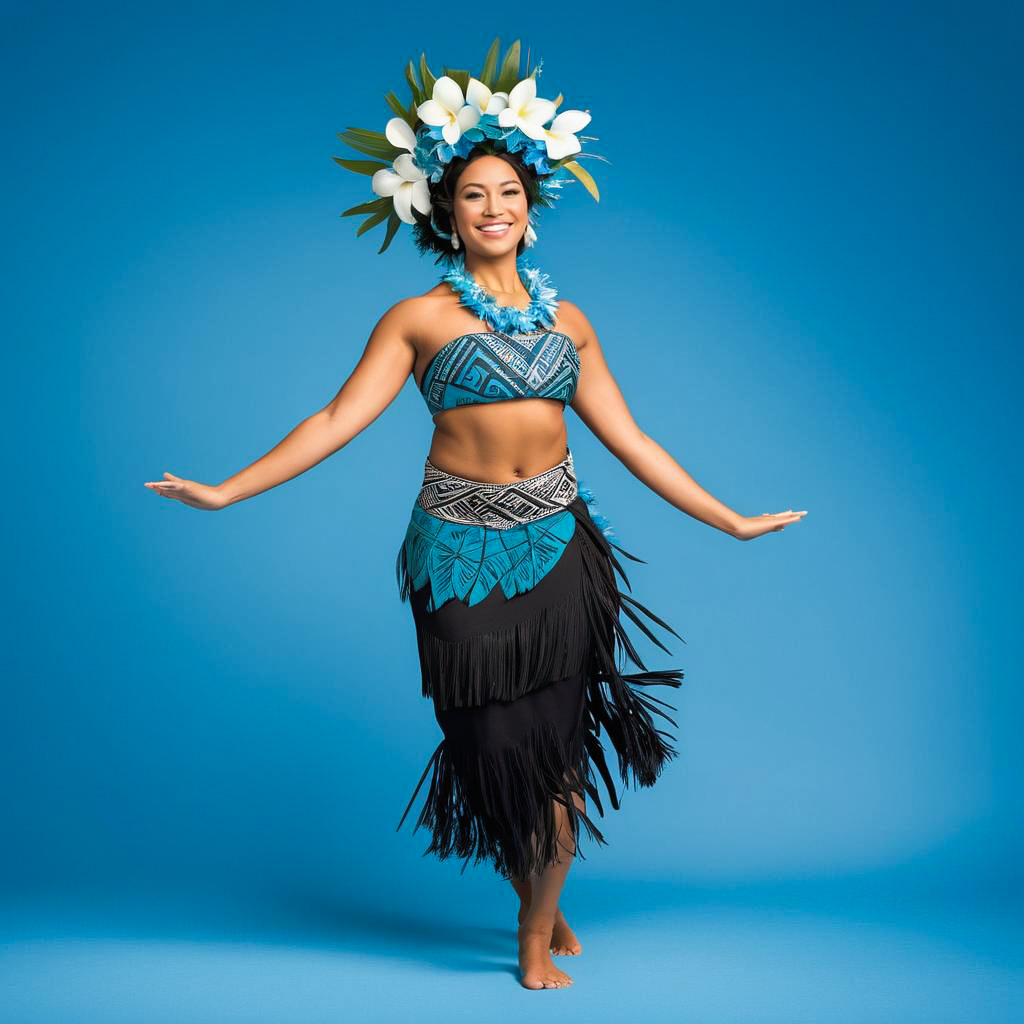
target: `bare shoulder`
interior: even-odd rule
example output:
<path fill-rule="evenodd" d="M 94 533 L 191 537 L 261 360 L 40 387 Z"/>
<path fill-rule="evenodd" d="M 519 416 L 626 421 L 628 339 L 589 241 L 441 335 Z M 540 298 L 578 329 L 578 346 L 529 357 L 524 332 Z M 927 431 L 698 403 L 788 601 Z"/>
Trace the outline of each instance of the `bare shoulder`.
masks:
<path fill-rule="evenodd" d="M 596 335 L 590 322 L 581 308 L 576 304 L 560 296 L 558 300 L 558 315 L 556 329 L 569 335 L 573 340 L 577 349 L 581 351 L 589 344 L 597 344 Z"/>
<path fill-rule="evenodd" d="M 399 333 L 407 343 L 417 348 L 423 343 L 423 326 L 430 323 L 439 316 L 450 302 L 451 291 L 445 287 L 433 287 L 427 292 L 398 300 L 384 312 L 378 323 L 378 327 L 391 333 Z"/>

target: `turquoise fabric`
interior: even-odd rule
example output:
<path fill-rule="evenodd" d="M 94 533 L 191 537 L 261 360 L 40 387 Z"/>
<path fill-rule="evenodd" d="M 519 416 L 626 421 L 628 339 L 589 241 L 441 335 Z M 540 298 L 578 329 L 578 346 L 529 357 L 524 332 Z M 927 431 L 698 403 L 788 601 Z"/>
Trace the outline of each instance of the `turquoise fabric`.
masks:
<path fill-rule="evenodd" d="M 415 504 L 404 542 L 405 561 L 412 589 L 419 590 L 430 579 L 432 594 L 428 610 L 433 611 L 455 596 L 472 606 L 483 599 L 499 584 L 507 598 L 532 589 L 557 562 L 574 533 L 576 520 L 572 512 L 567 508 L 538 520 L 503 530 L 485 526 L 456 524 L 432 515 Z"/>
<path fill-rule="evenodd" d="M 432 416 L 442 410 L 470 405 L 529 398 L 549 398 L 567 405 L 573 401 L 581 371 L 580 357 L 571 337 L 560 332 L 547 331 L 531 339 L 515 337 L 501 332 L 471 332 L 450 340 L 431 358 L 420 384 L 420 390 Z"/>

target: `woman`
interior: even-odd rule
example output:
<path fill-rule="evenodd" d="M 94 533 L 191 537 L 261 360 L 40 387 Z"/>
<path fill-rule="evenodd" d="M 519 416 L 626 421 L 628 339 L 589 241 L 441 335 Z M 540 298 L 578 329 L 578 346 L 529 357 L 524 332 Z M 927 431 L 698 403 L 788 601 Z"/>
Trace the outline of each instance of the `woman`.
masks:
<path fill-rule="evenodd" d="M 630 472 L 677 509 L 741 541 L 779 530 L 805 515 L 804 511 L 744 518 L 706 492 L 634 422 L 587 317 L 523 260 L 524 248 L 536 238 L 530 218 L 547 196 L 555 165 L 564 166 L 587 115 L 567 110 L 539 141 L 527 131 L 550 120 L 555 108 L 536 98 L 533 75 L 504 91 L 518 75 L 518 53 L 497 77 L 492 56 L 465 91 L 452 75 L 432 79 L 432 99 L 418 82 L 412 90 L 419 106 L 390 121 L 384 136 L 360 139 L 381 156 L 400 151 L 392 166 L 369 166 L 389 216 L 413 225 L 417 246 L 447 260 L 449 269 L 436 288 L 398 302 L 380 318 L 355 369 L 330 404 L 305 420 L 265 456 L 216 487 L 166 474 L 146 487 L 197 509 L 221 509 L 291 479 L 346 445 L 385 410 L 411 376 L 434 419 L 434 431 L 420 492 L 396 564 L 401 597 L 409 600 L 416 632 L 424 696 L 431 697 L 442 734 L 401 820 L 432 773 L 418 822 L 432 832 L 428 853 L 489 861 L 519 895 L 518 956 L 524 988 L 564 988 L 573 979 L 554 964 L 550 953 L 577 954 L 583 949 L 557 905 L 583 830 L 598 843 L 606 842 L 587 811 L 587 795 L 603 815 L 598 775 L 614 808 L 619 800 L 602 746 L 602 729 L 614 749 L 622 782 L 650 787 L 676 752 L 655 720 L 673 707 L 643 690 L 652 686 L 680 686 L 681 670 L 648 671 L 620 621 L 626 615 L 666 651 L 644 619 L 678 633 L 616 585 L 616 573 L 629 585 L 612 545 L 588 490 L 579 484 L 567 440 L 564 407 L 570 407 Z M 641 670 L 624 676 L 619 663 L 626 654 Z M 382 221 L 376 201 L 356 208 Z M 480 136 L 480 124 L 503 131 Z"/>

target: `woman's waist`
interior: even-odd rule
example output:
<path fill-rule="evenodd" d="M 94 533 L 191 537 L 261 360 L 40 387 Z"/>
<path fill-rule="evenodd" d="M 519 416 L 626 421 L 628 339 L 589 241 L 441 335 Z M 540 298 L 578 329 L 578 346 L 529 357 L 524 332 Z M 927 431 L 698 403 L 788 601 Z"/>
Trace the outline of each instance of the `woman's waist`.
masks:
<path fill-rule="evenodd" d="M 487 424 L 462 421 L 454 425 L 436 425 L 427 458 L 437 467 L 453 475 L 480 482 L 503 484 L 537 475 L 562 460 L 568 448 L 568 436 L 564 419 L 560 416 L 555 423 L 545 422 L 541 417 L 520 421 L 513 417 Z"/>
<path fill-rule="evenodd" d="M 578 496 L 578 484 L 571 452 L 567 444 L 563 456 L 558 462 L 539 472 L 502 481 L 481 480 L 449 472 L 435 465 L 429 457 L 425 460 L 423 481 L 415 503 L 424 511 L 446 521 L 507 529 L 544 518 L 564 510 Z"/>

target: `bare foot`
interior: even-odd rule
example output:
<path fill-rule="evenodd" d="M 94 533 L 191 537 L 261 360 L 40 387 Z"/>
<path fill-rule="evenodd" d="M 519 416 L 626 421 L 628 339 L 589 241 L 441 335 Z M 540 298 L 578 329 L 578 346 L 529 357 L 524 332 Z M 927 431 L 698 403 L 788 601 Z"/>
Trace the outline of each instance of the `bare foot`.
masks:
<path fill-rule="evenodd" d="M 550 950 L 557 955 L 579 955 L 582 951 L 582 946 L 560 910 L 556 910 L 556 916 L 550 943 Z"/>
<path fill-rule="evenodd" d="M 557 955 L 579 955 L 582 951 L 582 945 L 570 927 L 559 907 L 556 914 L 549 947 L 551 952 Z M 522 925 L 528 912 L 530 900 L 521 898 L 521 903 L 518 915 L 518 923 Z"/>
<path fill-rule="evenodd" d="M 518 929 L 519 959 L 522 986 L 531 989 L 562 988 L 573 984 L 573 979 L 554 965 L 548 948 L 551 934 L 547 929 L 535 930 L 520 925 Z"/>

